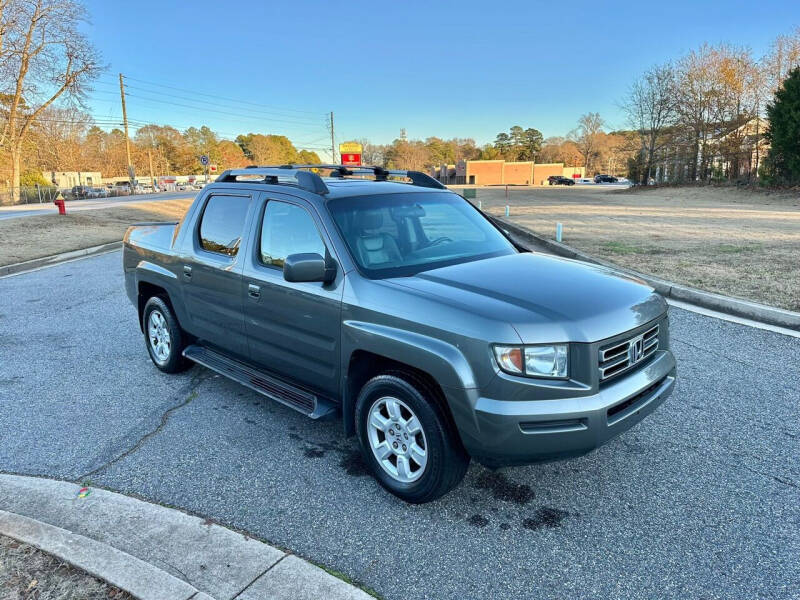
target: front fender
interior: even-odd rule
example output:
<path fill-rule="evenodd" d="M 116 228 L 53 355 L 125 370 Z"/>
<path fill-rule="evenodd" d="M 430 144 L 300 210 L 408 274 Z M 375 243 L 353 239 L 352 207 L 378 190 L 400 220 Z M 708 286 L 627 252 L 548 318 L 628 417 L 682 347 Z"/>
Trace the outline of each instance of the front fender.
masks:
<path fill-rule="evenodd" d="M 460 401 L 466 398 L 465 390 L 472 390 L 478 387 L 475 374 L 466 357 L 456 346 L 435 338 L 409 331 L 372 323 L 349 320 L 343 322 L 342 333 L 343 373 L 347 373 L 348 366 L 353 353 L 359 350 L 369 352 L 415 368 L 430 375 L 442 388 L 455 423 L 461 431 L 463 426 L 471 430 L 475 425 L 475 413 L 471 403 Z M 347 394 L 348 378 L 343 376 L 341 394 L 343 401 L 342 408 L 346 431 L 350 434 L 356 394 Z M 457 390 L 461 393 L 451 393 Z"/>

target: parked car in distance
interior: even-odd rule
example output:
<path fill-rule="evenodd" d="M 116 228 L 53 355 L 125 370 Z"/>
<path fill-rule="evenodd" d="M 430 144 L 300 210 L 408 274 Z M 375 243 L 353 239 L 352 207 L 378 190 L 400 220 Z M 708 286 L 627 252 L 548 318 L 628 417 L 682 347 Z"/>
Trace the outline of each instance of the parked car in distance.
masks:
<path fill-rule="evenodd" d="M 90 198 L 103 198 L 108 197 L 109 193 L 105 187 L 94 187 L 89 190 L 87 197 Z"/>
<path fill-rule="evenodd" d="M 82 185 L 77 186 L 73 186 L 68 194 L 71 199 L 82 199 L 89 198 L 92 190 L 91 186 Z"/>
<path fill-rule="evenodd" d="M 119 181 L 114 183 L 112 194 L 116 196 L 130 195 L 132 193 L 131 188 L 130 182 L 126 181 Z"/>
<path fill-rule="evenodd" d="M 598 184 L 601 183 L 617 183 L 618 179 L 613 176 L 605 174 L 599 174 L 594 177 L 594 182 Z"/>
<path fill-rule="evenodd" d="M 661 296 L 638 280 L 603 267 L 526 251 L 514 243 L 498 224 L 430 176 L 420 172 L 313 165 L 334 175 L 324 178 L 302 166 L 230 169 L 199 193 L 180 222 L 135 224 L 124 234 L 123 263 L 126 292 L 136 310 L 149 357 L 159 370 L 175 374 L 196 362 L 313 419 L 339 418 L 345 435 L 356 435 L 366 464 L 382 486 L 407 502 L 429 502 L 456 487 L 472 459 L 494 468 L 584 455 L 642 420 L 668 397 L 676 381 L 676 362 L 669 348 L 667 305 Z"/>
<path fill-rule="evenodd" d="M 547 178 L 550 185 L 566 185 L 568 186 L 576 184 L 573 179 L 562 176 L 558 176 L 554 175 Z"/>

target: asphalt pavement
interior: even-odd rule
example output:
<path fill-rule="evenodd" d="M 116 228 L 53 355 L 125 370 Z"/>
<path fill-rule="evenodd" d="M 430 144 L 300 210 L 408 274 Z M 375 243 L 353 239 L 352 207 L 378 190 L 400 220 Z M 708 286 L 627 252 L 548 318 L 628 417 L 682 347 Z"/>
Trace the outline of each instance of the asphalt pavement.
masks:
<path fill-rule="evenodd" d="M 315 422 L 198 366 L 179 376 L 162 374 L 149 361 L 132 307 L 124 293 L 120 253 L 116 252 L 0 280 L 0 471 L 59 478 L 96 485 L 184 509 L 244 531 L 338 571 L 377 590 L 387 598 L 800 598 L 800 340 L 673 308 L 671 314 L 672 343 L 679 365 L 679 383 L 673 396 L 648 419 L 590 455 L 569 461 L 491 472 L 473 463 L 463 483 L 445 498 L 423 506 L 409 506 L 383 491 L 366 473 L 354 440 L 344 439 L 338 422 Z"/>

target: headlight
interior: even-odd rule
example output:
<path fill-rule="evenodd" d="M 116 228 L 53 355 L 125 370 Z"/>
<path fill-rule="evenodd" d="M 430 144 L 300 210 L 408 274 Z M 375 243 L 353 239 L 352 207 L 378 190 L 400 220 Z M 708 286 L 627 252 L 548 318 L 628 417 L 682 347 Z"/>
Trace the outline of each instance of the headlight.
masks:
<path fill-rule="evenodd" d="M 568 377 L 568 344 L 556 344 L 554 345 L 517 346 L 494 346 L 495 356 L 500 367 L 504 371 L 511 374 L 535 377 L 564 378 Z"/>

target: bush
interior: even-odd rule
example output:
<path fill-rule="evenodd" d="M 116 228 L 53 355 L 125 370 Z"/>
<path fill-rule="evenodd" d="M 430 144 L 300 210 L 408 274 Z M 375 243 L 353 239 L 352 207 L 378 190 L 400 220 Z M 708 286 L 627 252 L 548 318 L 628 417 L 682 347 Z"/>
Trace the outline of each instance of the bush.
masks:
<path fill-rule="evenodd" d="M 43 177 L 43 176 L 40 170 L 30 169 L 23 172 L 20 177 L 20 187 L 32 187 L 36 185 L 45 186 L 51 186 L 52 184 Z"/>

